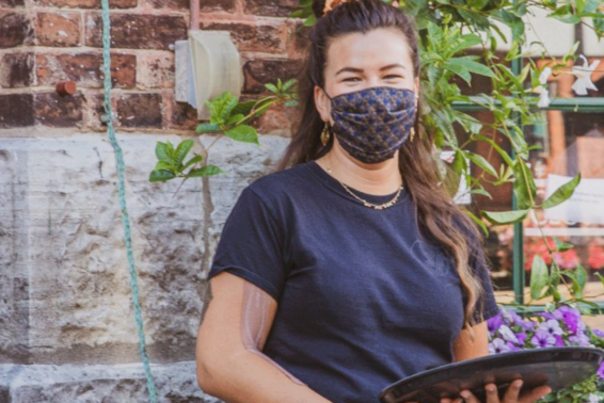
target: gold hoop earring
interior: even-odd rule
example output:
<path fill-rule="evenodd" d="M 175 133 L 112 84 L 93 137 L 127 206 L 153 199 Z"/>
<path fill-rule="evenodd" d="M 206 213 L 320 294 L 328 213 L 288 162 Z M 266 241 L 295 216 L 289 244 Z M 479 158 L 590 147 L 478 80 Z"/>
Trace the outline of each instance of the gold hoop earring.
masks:
<path fill-rule="evenodd" d="M 415 130 L 413 126 L 410 131 L 410 141 L 414 141 L 413 140 L 415 134 Z"/>
<path fill-rule="evenodd" d="M 329 123 L 324 124 L 324 128 L 321 134 L 321 141 L 324 147 L 325 146 L 326 146 L 329 141 L 330 138 Z"/>

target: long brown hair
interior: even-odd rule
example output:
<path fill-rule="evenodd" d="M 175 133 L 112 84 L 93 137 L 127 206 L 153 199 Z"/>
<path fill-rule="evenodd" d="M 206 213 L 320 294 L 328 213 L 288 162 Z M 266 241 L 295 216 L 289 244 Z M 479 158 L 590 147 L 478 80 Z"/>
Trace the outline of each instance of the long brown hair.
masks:
<path fill-rule="evenodd" d="M 310 44 L 304 70 L 299 78 L 298 88 L 299 96 L 298 115 L 295 122 L 291 141 L 282 158 L 275 167 L 276 171 L 320 158 L 330 150 L 333 144 L 333 135 L 325 147 L 319 139 L 324 126 L 314 101 L 314 85 L 324 88 L 324 72 L 328 47 L 333 39 L 349 33 L 361 32 L 365 33 L 373 29 L 395 27 L 404 34 L 411 50 L 415 78 L 420 75 L 420 67 L 415 23 L 411 17 L 402 11 L 379 0 L 355 0 L 340 4 L 323 16 L 324 0 L 313 3 L 313 11 L 318 18 L 310 33 Z M 451 196 L 441 184 L 442 180 L 433 146 L 434 136 L 421 130 L 419 113 L 414 124 L 417 135 L 414 141 L 406 141 L 399 151 L 399 168 L 407 189 L 415 206 L 419 226 L 422 233 L 446 254 L 453 258 L 460 278 L 464 295 L 464 328 L 469 329 L 472 340 L 474 336 L 471 328 L 476 322 L 472 314 L 484 292 L 480 281 L 469 264 L 473 244 L 482 248 L 482 242 L 475 243 L 469 239 L 481 240 L 477 227 L 452 201 Z M 482 310 L 479 314 L 482 322 Z"/>

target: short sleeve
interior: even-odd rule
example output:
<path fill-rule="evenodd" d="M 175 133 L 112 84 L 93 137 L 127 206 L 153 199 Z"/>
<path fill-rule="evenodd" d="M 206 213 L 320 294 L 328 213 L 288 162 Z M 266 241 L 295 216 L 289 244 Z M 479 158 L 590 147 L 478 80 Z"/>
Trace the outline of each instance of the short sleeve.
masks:
<path fill-rule="evenodd" d="M 283 289 L 285 278 L 284 248 L 285 236 L 284 231 L 260 196 L 248 186 L 244 189 L 228 217 L 224 225 L 208 276 L 208 280 L 219 273 L 225 270 L 250 282 L 262 289 L 278 301 Z"/>
<path fill-rule="evenodd" d="M 481 283 L 484 290 L 482 297 L 477 302 L 473 315 L 476 323 L 486 320 L 494 316 L 500 311 L 496 301 L 492 284 L 490 277 L 490 270 L 486 260 L 484 249 L 478 240 L 472 237 L 469 238 L 472 240 L 470 250 L 469 265 Z M 482 310 L 482 319 L 481 321 L 480 314 Z"/>
<path fill-rule="evenodd" d="M 483 293 L 482 297 L 478 299 L 477 303 L 474 309 L 473 316 L 477 324 L 494 316 L 499 312 L 499 308 L 496 302 L 493 287 L 490 276 L 490 270 L 480 238 L 468 229 L 462 222 L 461 217 L 457 216 L 453 216 L 453 222 L 461 231 L 465 233 L 468 240 L 469 248 L 469 255 L 468 264 L 473 272 L 477 277 L 483 288 Z M 464 308 L 467 301 L 467 295 L 463 289 L 463 300 Z M 482 321 L 480 316 L 482 311 Z"/>

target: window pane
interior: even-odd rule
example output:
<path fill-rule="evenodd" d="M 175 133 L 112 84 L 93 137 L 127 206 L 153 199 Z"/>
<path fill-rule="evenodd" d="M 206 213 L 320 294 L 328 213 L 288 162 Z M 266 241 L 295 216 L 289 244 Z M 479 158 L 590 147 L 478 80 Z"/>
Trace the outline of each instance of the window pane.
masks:
<path fill-rule="evenodd" d="M 553 208 L 545 210 L 537 210 L 535 217 L 530 217 L 524 221 L 526 282 L 528 286 L 531 265 L 534 255 L 539 254 L 548 262 L 547 246 L 535 219 L 539 220 L 550 247 L 554 244 L 552 237 L 555 236 L 561 240 L 576 245 L 571 250 L 554 254 L 554 258 L 562 269 L 575 269 L 579 263 L 586 269 L 588 276 L 588 283 L 586 287 L 586 296 L 602 293 L 602 285 L 595 273 L 604 274 L 604 114 L 588 114 L 554 111 L 543 112 L 547 119 L 547 124 L 524 128 L 529 144 L 540 144 L 542 149 L 532 151 L 530 160 L 538 191 L 537 196 L 537 203 L 541 203 L 561 185 L 567 182 L 580 172 L 583 178 L 570 200 Z M 597 300 L 604 300 L 600 295 Z"/>

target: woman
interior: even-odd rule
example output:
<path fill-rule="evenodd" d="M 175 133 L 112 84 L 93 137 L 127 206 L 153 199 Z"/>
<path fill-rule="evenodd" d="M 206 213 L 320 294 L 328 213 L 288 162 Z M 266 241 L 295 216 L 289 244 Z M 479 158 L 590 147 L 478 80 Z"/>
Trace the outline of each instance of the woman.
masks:
<path fill-rule="evenodd" d="M 418 131 L 419 67 L 416 36 L 409 16 L 379 0 L 317 1 L 313 9 L 319 18 L 311 33 L 311 46 L 305 73 L 300 79 L 300 117 L 297 129 L 276 171 L 257 180 L 244 189 L 225 224 L 209 275 L 209 289 L 197 343 L 198 381 L 204 391 L 227 402 L 376 403 L 382 389 L 404 377 L 437 366 L 488 354 L 486 320 L 498 313 L 477 229 L 439 185 L 439 176 L 433 155 L 433 138 Z M 503 403 L 531 403 L 551 391 L 548 387 L 537 388 L 520 397 L 517 382 L 506 391 Z M 499 403 L 497 392 L 489 392 L 487 403 Z M 473 395 L 464 400 L 477 403 Z"/>

